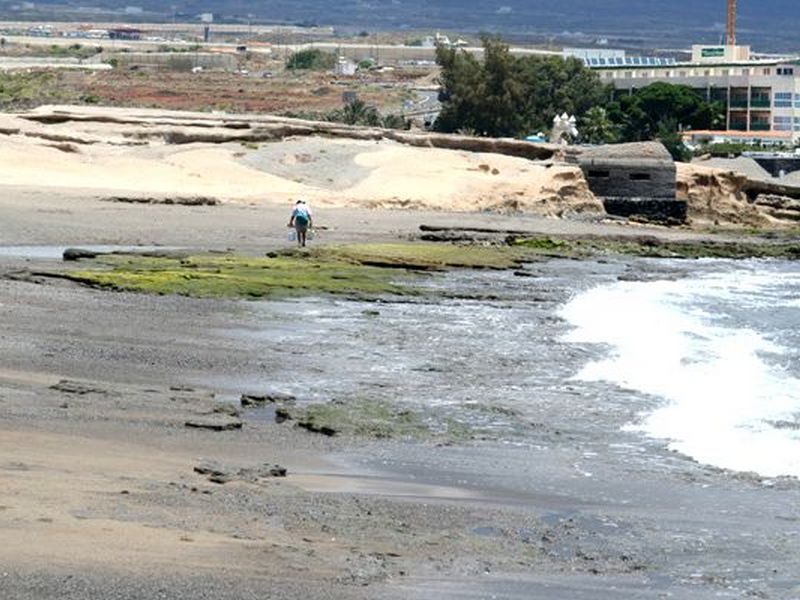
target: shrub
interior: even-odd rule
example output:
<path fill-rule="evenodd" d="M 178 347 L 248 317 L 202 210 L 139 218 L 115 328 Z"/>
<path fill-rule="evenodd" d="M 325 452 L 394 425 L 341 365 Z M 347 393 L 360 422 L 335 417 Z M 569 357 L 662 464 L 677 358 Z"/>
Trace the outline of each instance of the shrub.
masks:
<path fill-rule="evenodd" d="M 317 49 L 300 50 L 293 54 L 287 59 L 286 64 L 287 69 L 294 70 L 326 70 L 331 69 L 335 66 L 336 58 L 332 53 L 327 53 Z"/>

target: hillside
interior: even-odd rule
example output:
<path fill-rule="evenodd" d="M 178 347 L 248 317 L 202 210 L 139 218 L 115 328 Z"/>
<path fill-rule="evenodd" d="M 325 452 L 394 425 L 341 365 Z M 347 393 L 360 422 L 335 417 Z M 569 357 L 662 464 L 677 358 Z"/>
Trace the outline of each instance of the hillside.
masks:
<path fill-rule="evenodd" d="M 565 0 L 555 3 L 538 0 L 497 0 L 490 2 L 443 0 L 345 0 L 335 3 L 328 0 L 275 0 L 267 4 L 256 0 L 177 0 L 172 3 L 144 0 L 132 3 L 128 0 L 89 0 L 85 3 L 35 3 L 33 12 L 19 9 L 20 2 L 0 1 L 0 10 L 5 18 L 44 17 L 48 12 L 66 14 L 72 11 L 73 18 L 90 18 L 92 14 L 86 7 L 97 7 L 123 14 L 126 7 L 135 4 L 146 11 L 141 17 L 173 19 L 173 5 L 176 17 L 187 20 L 203 12 L 214 12 L 218 19 L 246 22 L 250 18 L 261 21 L 322 24 L 351 29 L 417 29 L 434 28 L 469 31 L 495 31 L 540 39 L 579 40 L 594 37 L 608 37 L 610 42 L 618 44 L 686 47 L 691 41 L 717 43 L 724 29 L 725 5 L 723 0 L 677 0 L 667 3 L 655 3 L 650 0 L 605 0 L 601 3 L 591 0 Z M 794 0 L 741 0 L 739 24 L 741 40 L 765 51 L 797 49 L 795 32 L 800 23 L 800 9 Z"/>

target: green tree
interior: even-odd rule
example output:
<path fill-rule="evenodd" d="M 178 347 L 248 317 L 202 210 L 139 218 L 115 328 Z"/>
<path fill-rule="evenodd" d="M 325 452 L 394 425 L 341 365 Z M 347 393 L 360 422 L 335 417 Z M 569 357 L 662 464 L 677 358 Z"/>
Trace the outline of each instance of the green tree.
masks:
<path fill-rule="evenodd" d="M 627 141 L 654 140 L 665 124 L 674 123 L 678 129 L 711 129 L 722 108 L 716 103 L 709 103 L 698 92 L 687 86 L 658 82 L 641 89 L 630 95 L 624 96 L 609 106 L 609 114 L 613 120 L 623 128 L 623 138 Z"/>
<path fill-rule="evenodd" d="M 707 102 L 700 93 L 687 86 L 659 82 L 638 90 L 630 95 L 624 96 L 609 105 L 609 116 L 620 127 L 623 141 L 659 140 L 664 144 L 676 160 L 686 160 L 688 154 L 680 135 L 680 131 L 688 129 L 711 129 L 716 125 L 724 108 L 718 103 Z"/>
<path fill-rule="evenodd" d="M 439 100 L 443 106 L 434 126 L 439 131 L 454 132 L 460 129 L 470 129 L 480 134 L 488 134 L 478 124 L 481 119 L 480 91 L 483 86 L 483 68 L 473 55 L 440 45 L 436 50 L 436 60 L 441 67 Z"/>
<path fill-rule="evenodd" d="M 440 98 L 442 109 L 436 123 L 436 130 L 448 132 L 469 129 L 480 135 L 499 137 L 504 136 L 518 137 L 550 127 L 554 116 L 563 112 L 581 115 L 593 106 L 605 103 L 610 95 L 609 89 L 601 83 L 596 73 L 589 70 L 578 60 L 536 56 L 514 57 L 500 40 L 483 37 L 484 59 L 481 63 L 472 55 L 464 51 L 441 47 L 437 48 L 437 62 L 441 66 L 440 85 Z"/>
<path fill-rule="evenodd" d="M 668 119 L 660 122 L 655 137 L 656 140 L 662 143 L 672 156 L 674 160 L 682 162 L 688 162 L 691 158 L 692 153 L 683 142 L 677 122 L 673 119 Z"/>
<path fill-rule="evenodd" d="M 598 144 L 613 143 L 619 139 L 619 128 L 610 118 L 606 109 L 600 106 L 595 106 L 586 111 L 583 117 L 580 121 L 579 132 L 581 140 L 591 144 Z"/>

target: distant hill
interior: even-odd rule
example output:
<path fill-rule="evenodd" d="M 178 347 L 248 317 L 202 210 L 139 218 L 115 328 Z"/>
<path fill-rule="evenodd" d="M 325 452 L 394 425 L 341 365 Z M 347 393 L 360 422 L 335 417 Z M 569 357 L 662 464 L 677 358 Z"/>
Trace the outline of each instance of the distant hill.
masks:
<path fill-rule="evenodd" d="M 693 42 L 718 43 L 724 33 L 726 0 L 576 0 L 269 0 L 170 0 L 64 0 L 49 2 L 39 0 L 35 4 L 38 10 L 46 6 L 91 6 L 120 11 L 131 5 L 136 5 L 153 14 L 172 19 L 172 6 L 182 19 L 191 18 L 202 12 L 212 12 L 224 20 L 245 20 L 249 17 L 261 21 L 331 25 L 352 30 L 367 29 L 436 29 L 472 32 L 487 31 L 534 37 L 557 37 L 561 40 L 606 37 L 612 43 L 618 40 L 638 45 L 645 41 L 651 46 L 666 45 L 685 47 Z M 740 40 L 766 51 L 800 49 L 800 41 L 796 33 L 800 28 L 800 2 L 796 0 L 739 0 Z M 21 2 L 0 0 L 0 9 Z M 5 10 L 6 19 L 12 16 Z"/>

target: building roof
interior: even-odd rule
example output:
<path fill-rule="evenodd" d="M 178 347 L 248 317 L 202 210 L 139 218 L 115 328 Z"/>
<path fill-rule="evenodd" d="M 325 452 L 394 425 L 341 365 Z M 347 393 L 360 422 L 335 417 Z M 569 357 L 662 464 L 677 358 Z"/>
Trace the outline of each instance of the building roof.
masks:
<path fill-rule="evenodd" d="M 663 145 L 659 142 L 635 142 L 631 143 L 613 144 L 585 147 L 580 148 L 580 158 L 590 160 L 596 159 L 611 160 L 623 160 L 634 159 L 639 160 L 643 159 L 672 161 L 672 157 Z"/>
<path fill-rule="evenodd" d="M 724 61 L 712 62 L 673 61 L 667 64 L 631 64 L 627 61 L 625 64 L 603 65 L 587 64 L 591 69 L 608 70 L 629 70 L 633 68 L 642 68 L 658 70 L 681 68 L 726 68 L 749 67 L 766 67 L 784 65 L 792 65 L 796 66 L 800 65 L 800 57 L 792 58 L 780 58 L 760 59 L 745 61 L 734 61 L 728 62 Z M 632 59 L 629 56 L 627 60 Z"/>
<path fill-rule="evenodd" d="M 633 68 L 643 68 L 657 70 L 672 70 L 676 68 L 721 68 L 754 67 L 764 67 L 777 66 L 787 64 L 796 65 L 800 64 L 800 59 L 785 59 L 781 60 L 773 59 L 768 60 L 743 61 L 733 62 L 674 62 L 670 64 L 656 65 L 645 64 L 635 65 L 628 64 L 622 65 L 599 65 L 601 66 L 589 65 L 591 68 L 601 70 L 629 70 Z"/>
<path fill-rule="evenodd" d="M 691 130 L 683 132 L 684 137 L 704 136 L 713 137 L 730 137 L 763 138 L 786 139 L 791 139 L 794 134 L 790 131 L 751 131 L 729 130 Z"/>

